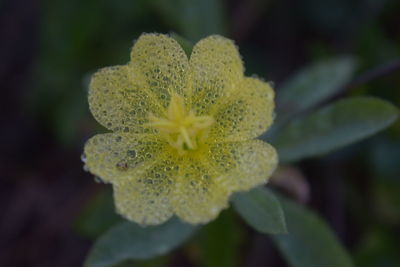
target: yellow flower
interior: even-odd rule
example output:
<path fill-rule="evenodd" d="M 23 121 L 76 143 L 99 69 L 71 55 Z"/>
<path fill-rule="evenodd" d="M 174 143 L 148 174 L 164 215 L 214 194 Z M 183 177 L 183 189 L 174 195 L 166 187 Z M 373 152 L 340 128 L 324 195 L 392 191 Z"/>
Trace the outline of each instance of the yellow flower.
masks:
<path fill-rule="evenodd" d="M 157 34 L 142 34 L 131 50 L 131 61 L 126 65 L 109 67 L 100 70 L 92 77 L 89 90 L 89 107 L 96 120 L 112 132 L 94 136 L 85 145 L 86 164 L 90 172 L 113 185 L 115 203 L 118 212 L 128 219 L 144 225 L 160 224 L 174 215 L 189 223 L 204 223 L 213 219 L 228 205 L 229 197 L 233 192 L 248 190 L 266 182 L 277 165 L 277 156 L 274 148 L 264 142 L 254 139 L 265 131 L 273 122 L 274 92 L 268 84 L 256 78 L 245 77 L 241 58 L 235 45 L 231 40 L 215 35 L 203 39 L 196 44 L 189 59 L 176 41 L 167 35 Z"/>

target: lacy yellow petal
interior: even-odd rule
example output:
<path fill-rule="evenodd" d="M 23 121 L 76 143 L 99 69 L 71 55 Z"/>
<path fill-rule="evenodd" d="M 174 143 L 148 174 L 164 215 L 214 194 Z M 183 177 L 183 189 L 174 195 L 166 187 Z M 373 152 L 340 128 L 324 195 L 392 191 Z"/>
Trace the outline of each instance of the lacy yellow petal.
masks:
<path fill-rule="evenodd" d="M 188 88 L 188 60 L 186 54 L 178 43 L 172 38 L 166 35 L 160 34 L 142 34 L 133 46 L 131 53 L 131 65 L 140 70 L 153 94 L 153 97 L 159 101 L 163 107 L 167 108 L 170 101 L 170 95 L 175 92 L 181 95 L 185 95 L 185 92 Z"/>
<path fill-rule="evenodd" d="M 274 148 L 268 144 L 260 140 L 248 140 L 250 141 L 239 142 L 217 143 L 209 147 L 208 154 L 203 157 L 208 159 L 209 168 L 215 169 L 215 172 L 219 174 L 216 182 L 221 187 L 231 192 L 234 191 L 245 191 L 262 184 L 265 184 L 277 166 L 278 160 L 277 154 Z"/>
<path fill-rule="evenodd" d="M 101 69 L 92 76 L 89 88 L 89 106 L 93 115 L 99 123 L 111 130 L 120 132 L 143 133 L 153 131 L 153 129 L 147 129 L 142 126 L 147 122 L 148 114 L 150 113 L 161 115 L 164 111 L 155 98 L 152 98 L 146 82 L 139 72 L 128 66 L 115 66 Z"/>
<path fill-rule="evenodd" d="M 164 156 L 159 158 L 145 169 L 136 177 L 131 177 L 118 184 L 113 184 L 114 192 L 114 196 L 117 212 L 128 219 L 144 225 L 155 225 L 163 223 L 173 215 L 173 211 L 170 204 L 170 198 L 173 191 L 178 170 L 177 166 L 174 162 L 170 160 L 168 154 L 164 154 Z"/>
<path fill-rule="evenodd" d="M 233 192 L 248 190 L 266 182 L 277 165 L 277 152 L 268 144 L 258 140 L 251 140 L 264 132 L 273 122 L 274 92 L 268 84 L 256 78 L 243 77 L 243 65 L 238 50 L 232 41 L 220 36 L 211 36 L 196 43 L 189 61 L 177 42 L 164 34 L 144 34 L 134 43 L 128 65 L 105 68 L 97 72 L 92 78 L 89 90 L 89 103 L 92 113 L 99 122 L 114 132 L 93 137 L 85 145 L 85 164 L 89 171 L 106 182 L 112 183 L 117 211 L 126 218 L 144 225 L 161 224 L 174 214 L 189 223 L 205 223 L 213 219 L 228 205 L 229 197 Z"/>
<path fill-rule="evenodd" d="M 216 182 L 217 174 L 207 163 L 204 159 L 196 158 L 186 157 L 180 162 L 179 169 L 179 173 L 177 177 L 173 194 L 171 196 L 171 204 L 176 215 L 185 221 L 193 224 L 209 222 L 217 216 L 222 209 L 226 208 L 228 204 L 229 192 L 223 187 Z"/>
<path fill-rule="evenodd" d="M 135 177 L 139 177 L 143 171 L 165 152 L 166 143 L 160 139 L 155 135 L 138 135 L 118 133 L 108 133 L 106 134 L 100 134 L 93 137 L 86 142 L 84 150 L 85 163 L 90 172 L 106 182 L 110 182 L 116 184 L 124 181 L 124 179 Z"/>
<path fill-rule="evenodd" d="M 242 61 L 237 48 L 234 43 L 230 40 L 221 36 L 214 35 L 199 41 L 194 47 L 189 61 L 193 83 L 192 88 L 191 105 L 196 114 L 201 115 L 206 114 L 213 105 L 217 104 L 220 100 L 230 96 L 237 86 L 243 77 L 244 71 Z"/>
<path fill-rule="evenodd" d="M 217 106 L 211 112 L 215 122 L 210 132 L 210 138 L 222 141 L 242 141 L 252 139 L 259 136 L 269 128 L 273 121 L 274 101 L 274 92 L 268 83 L 255 78 L 244 78 L 239 84 L 236 93 L 225 99 Z"/>

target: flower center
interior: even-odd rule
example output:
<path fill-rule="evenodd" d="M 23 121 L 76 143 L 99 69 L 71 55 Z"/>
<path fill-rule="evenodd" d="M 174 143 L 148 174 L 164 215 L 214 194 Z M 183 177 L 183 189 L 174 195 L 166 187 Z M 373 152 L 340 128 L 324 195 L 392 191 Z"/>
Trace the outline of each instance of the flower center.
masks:
<path fill-rule="evenodd" d="M 167 111 L 167 118 L 161 118 L 157 117 L 152 114 L 149 115 L 149 121 L 148 126 L 155 127 L 159 132 L 167 141 L 169 144 L 177 150 L 179 154 L 183 154 L 190 150 L 196 150 L 205 140 L 207 138 L 208 130 L 215 120 L 210 116 L 196 116 L 192 110 L 188 111 L 185 107 L 183 97 L 177 94 L 173 94 Z"/>

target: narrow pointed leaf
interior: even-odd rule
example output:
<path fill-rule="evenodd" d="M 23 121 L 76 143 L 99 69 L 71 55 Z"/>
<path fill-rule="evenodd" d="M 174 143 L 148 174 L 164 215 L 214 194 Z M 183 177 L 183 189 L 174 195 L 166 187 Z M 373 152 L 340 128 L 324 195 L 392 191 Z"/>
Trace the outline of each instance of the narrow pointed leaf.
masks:
<path fill-rule="evenodd" d="M 288 234 L 274 235 L 272 237 L 286 260 L 293 267 L 309 267 L 313 266 L 336 267 L 354 267 L 353 263 L 347 251 L 342 246 L 325 222 L 321 218 L 311 211 L 287 199 L 280 197 L 281 203 L 284 210 L 287 222 Z"/>
<path fill-rule="evenodd" d="M 90 251 L 85 263 L 84 267 L 106 267 L 111 266 L 129 259 L 147 259 L 167 253 L 180 245 L 189 238 L 196 228 L 192 225 L 186 224 L 175 218 L 174 218 L 163 224 L 158 226 L 142 227 L 136 224 L 129 222 L 124 222 L 115 226 L 98 239 Z"/>
<path fill-rule="evenodd" d="M 242 193 L 238 193 L 233 200 L 234 207 L 244 220 L 252 227 L 256 230 L 262 233 L 274 234 L 287 233 L 284 215 L 278 199 L 267 188 L 259 187 L 248 192 Z"/>
<path fill-rule="evenodd" d="M 296 113 L 299 113 L 312 107 L 331 96 L 343 88 L 344 85 L 349 82 L 353 75 L 356 65 L 354 59 L 350 57 L 342 57 L 340 58 L 318 62 L 306 67 L 284 83 L 280 88 L 277 94 L 278 113 L 278 117 L 289 117 Z"/>
<path fill-rule="evenodd" d="M 388 102 L 377 98 L 369 97 L 355 97 L 338 101 L 326 107 L 320 109 L 303 118 L 294 121 L 280 130 L 272 142 L 278 151 L 281 162 L 287 162 L 296 161 L 305 158 L 325 154 L 334 150 L 350 144 L 370 136 L 382 130 L 392 124 L 398 118 L 398 112 L 397 108 Z"/>

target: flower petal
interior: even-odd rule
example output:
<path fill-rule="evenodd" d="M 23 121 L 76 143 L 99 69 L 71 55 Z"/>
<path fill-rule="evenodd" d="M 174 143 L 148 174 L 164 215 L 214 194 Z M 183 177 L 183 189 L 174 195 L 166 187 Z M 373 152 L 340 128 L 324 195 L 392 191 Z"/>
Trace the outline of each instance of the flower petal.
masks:
<path fill-rule="evenodd" d="M 167 35 L 159 34 L 142 34 L 133 46 L 131 53 L 131 65 L 140 70 L 153 94 L 165 108 L 169 105 L 171 93 L 175 92 L 184 95 L 185 91 L 188 88 L 187 83 L 188 61 L 186 54 L 178 43 L 172 38 Z"/>
<path fill-rule="evenodd" d="M 210 136 L 214 139 L 229 141 L 242 141 L 252 139 L 257 137 L 267 130 L 273 121 L 274 99 L 274 92 L 268 83 L 255 78 L 244 78 L 239 85 L 238 89 L 235 94 L 225 100 L 217 106 L 211 112 L 215 120 L 215 122 L 210 132 Z"/>
<path fill-rule="evenodd" d="M 163 153 L 165 153 L 165 148 L 167 144 L 154 135 L 128 135 L 120 133 L 108 133 L 106 134 L 100 134 L 93 137 L 86 142 L 84 150 L 86 165 L 90 172 L 97 176 L 105 182 L 109 182 L 116 184 L 121 182 L 130 177 L 137 177 Z"/>
<path fill-rule="evenodd" d="M 115 66 L 101 69 L 92 76 L 89 88 L 89 106 L 92 113 L 98 122 L 107 128 L 114 131 L 140 133 L 149 132 L 155 130 L 143 128 L 142 124 L 147 122 L 148 114 L 160 115 L 164 112 L 164 108 L 157 103 L 157 100 L 152 98 L 146 82 L 139 72 L 128 66 Z"/>
<path fill-rule="evenodd" d="M 211 106 L 215 104 L 220 100 L 230 95 L 235 89 L 242 78 L 244 71 L 242 61 L 237 48 L 234 43 L 230 40 L 221 36 L 213 35 L 199 41 L 194 47 L 189 62 L 192 74 L 193 89 L 191 98 L 192 108 L 198 115 L 206 114 Z"/>
<path fill-rule="evenodd" d="M 195 224 L 208 222 L 213 219 L 216 218 L 221 210 L 227 207 L 228 203 L 229 192 L 223 187 L 216 183 L 217 173 L 207 165 L 207 162 L 200 159 L 186 157 L 180 164 L 180 168 L 173 194 L 171 197 L 171 204 L 178 217 L 187 222 Z"/>
<path fill-rule="evenodd" d="M 149 167 L 141 173 L 140 177 L 131 177 L 118 184 L 114 184 L 114 197 L 117 210 L 121 215 L 131 220 L 143 225 L 155 225 L 163 223 L 173 215 L 173 211 L 171 207 L 169 198 L 174 187 L 174 184 L 178 169 L 173 166 L 173 162 L 167 158 L 167 154 L 163 154 L 166 156 L 161 159 L 160 158 Z"/>
<path fill-rule="evenodd" d="M 218 180 L 216 181 L 220 186 L 230 191 L 243 191 L 248 190 L 256 186 L 266 183 L 268 179 L 276 168 L 278 161 L 278 157 L 274 148 L 268 144 L 260 140 L 251 140 L 247 141 L 241 142 L 217 143 L 210 146 L 207 157 L 209 160 L 209 165 L 218 173 L 220 173 Z"/>

